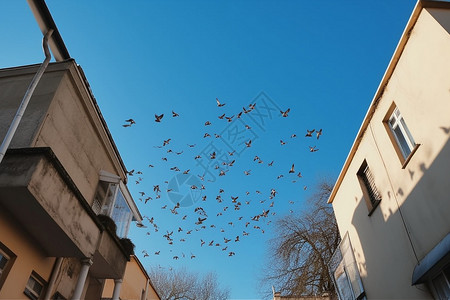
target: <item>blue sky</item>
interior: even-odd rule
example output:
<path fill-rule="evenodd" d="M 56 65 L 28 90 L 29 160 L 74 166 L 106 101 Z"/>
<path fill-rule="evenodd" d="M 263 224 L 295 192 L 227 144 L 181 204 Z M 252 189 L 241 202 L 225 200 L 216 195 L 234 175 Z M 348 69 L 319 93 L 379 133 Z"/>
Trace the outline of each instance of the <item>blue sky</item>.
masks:
<path fill-rule="evenodd" d="M 257 285 L 266 264 L 271 264 L 267 252 L 276 219 L 299 211 L 318 179 L 325 177 L 336 179 L 364 116 L 415 4 L 412 0 L 380 1 L 127 1 L 66 1 L 46 1 L 71 56 L 82 66 L 127 168 L 143 172 L 129 177 L 129 188 L 142 214 L 156 221 L 158 232 L 146 221 L 147 228 L 132 228 L 129 235 L 136 245 L 136 252 L 144 266 L 183 267 L 198 273 L 216 271 L 222 286 L 230 288 L 232 299 L 259 299 L 262 291 L 271 290 L 270 286 Z M 0 14 L 2 46 L 0 50 L 0 68 L 39 63 L 44 59 L 41 47 L 42 35 L 25 0 L 0 2 Z M 189 168 L 193 182 L 206 188 L 193 196 L 194 204 L 177 209 L 178 214 L 171 213 L 169 209 L 174 207 L 177 195 L 166 192 L 169 184 L 181 172 Z M 216 160 L 209 159 L 214 148 L 218 157 L 235 160 L 234 165 L 226 168 Z M 204 229 L 195 224 L 199 216 L 196 207 L 203 207 L 208 216 Z M 214 176 L 201 181 L 198 176 L 208 172 L 193 158 L 201 154 L 203 163 Z M 320 139 L 305 137 L 306 129 L 320 129 L 324 131 Z M 270 209 L 268 216 L 245 227 L 245 222 Z M 257 109 L 236 119 L 238 113 L 256 101 Z M 178 196 L 190 195 L 190 184 L 181 188 Z M 130 127 L 121 127 L 129 117 L 137 122 Z M 162 235 L 173 231 L 173 246 Z M 158 184 L 162 191 L 158 200 L 153 190 L 153 186 Z M 224 113 L 229 117 L 234 115 L 233 122 L 217 119 Z M 227 171 L 225 176 L 218 176 L 220 170 L 213 169 L 216 164 Z M 288 117 L 282 118 L 279 110 L 291 108 Z M 154 114 L 165 114 L 160 124 L 154 121 Z M 243 204 L 234 211 L 233 195 Z M 245 124 L 252 126 L 245 133 L 239 132 Z M 270 200 L 270 189 L 276 189 L 277 195 Z M 252 147 L 245 147 L 243 142 L 252 139 Z M 216 98 L 227 105 L 221 107 L 216 106 Z M 287 173 L 294 163 L 296 174 Z M 276 109 L 269 115 L 264 106 Z M 309 152 L 309 146 L 316 146 L 317 152 Z M 157 149 L 169 138 L 170 144 Z M 172 118 L 172 109 L 181 116 Z M 224 201 L 220 203 L 215 198 L 220 194 Z M 234 150 L 235 154 L 232 158 L 226 153 Z M 262 162 L 254 161 L 254 156 L 259 156 Z M 149 196 L 153 198 L 145 204 L 144 199 Z M 300 171 L 303 178 L 294 176 Z M 251 176 L 243 174 L 250 169 Z M 233 240 L 225 244 L 224 238 Z M 214 239 L 214 246 L 207 246 Z M 177 166 L 180 172 L 172 171 Z"/>

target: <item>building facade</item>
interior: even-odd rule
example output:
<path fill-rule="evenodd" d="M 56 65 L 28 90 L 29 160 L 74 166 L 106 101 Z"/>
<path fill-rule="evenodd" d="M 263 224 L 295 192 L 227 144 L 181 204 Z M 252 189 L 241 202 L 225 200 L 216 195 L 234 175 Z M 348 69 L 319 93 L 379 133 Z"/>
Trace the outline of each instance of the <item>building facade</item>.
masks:
<path fill-rule="evenodd" d="M 50 41 L 50 45 L 57 61 L 48 65 L 32 95 L 31 99 L 5 155 L 0 163 L 0 299 L 100 299 L 110 285 L 106 282 L 113 281 L 111 299 L 119 299 L 122 285 L 125 293 L 129 289 L 124 282 L 138 282 L 142 285 L 138 297 L 120 299 L 160 299 L 154 291 L 144 270 L 127 274 L 128 266 L 136 264 L 142 267 L 132 255 L 134 246 L 126 236 L 132 223 L 142 221 L 142 217 L 127 188 L 127 171 L 99 109 L 82 70 L 69 55 L 43 0 L 28 0 L 44 34 L 52 26 L 54 33 Z M 0 70 L 0 138 L 4 137 L 33 78 L 41 65 L 30 65 Z"/>
<path fill-rule="evenodd" d="M 160 298 L 155 289 L 147 272 L 139 260 L 136 256 L 132 255 L 130 260 L 127 264 L 122 284 L 120 291 L 120 299 L 125 300 L 139 299 L 140 300 L 159 300 Z M 114 291 L 115 283 L 113 279 L 106 279 L 105 286 L 103 292 L 102 299 L 111 299 L 113 295 Z"/>
<path fill-rule="evenodd" d="M 437 1 L 418 1 L 366 115 L 330 197 L 343 241 L 329 265 L 342 299 L 450 299 L 450 199 L 448 193 L 450 164 L 450 3 Z"/>

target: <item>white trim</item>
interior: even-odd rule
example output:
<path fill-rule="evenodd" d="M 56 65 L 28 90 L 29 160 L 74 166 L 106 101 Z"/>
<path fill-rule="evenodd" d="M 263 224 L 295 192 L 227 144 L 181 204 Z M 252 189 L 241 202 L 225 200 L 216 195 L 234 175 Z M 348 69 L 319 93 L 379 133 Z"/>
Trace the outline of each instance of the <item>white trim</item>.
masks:
<path fill-rule="evenodd" d="M 101 181 L 105 181 L 110 183 L 114 183 L 118 184 L 121 180 L 120 180 L 121 178 L 117 175 L 113 174 L 103 170 L 100 170 L 99 175 Z"/>
<path fill-rule="evenodd" d="M 143 219 L 143 218 L 140 213 L 126 185 L 121 181 L 120 181 L 119 185 L 123 195 L 127 203 L 128 204 L 133 215 L 133 219 L 132 220 L 136 221 L 139 223 L 141 223 Z"/>

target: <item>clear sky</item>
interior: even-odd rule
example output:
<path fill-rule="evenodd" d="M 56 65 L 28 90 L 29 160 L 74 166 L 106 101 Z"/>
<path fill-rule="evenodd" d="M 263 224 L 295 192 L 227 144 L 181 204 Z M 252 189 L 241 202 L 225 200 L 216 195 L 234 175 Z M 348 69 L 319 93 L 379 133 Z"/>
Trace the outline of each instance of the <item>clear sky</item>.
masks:
<path fill-rule="evenodd" d="M 136 245 L 136 253 L 145 267 L 185 268 L 195 272 L 216 271 L 221 285 L 230 288 L 232 299 L 260 299 L 263 291 L 271 290 L 271 286 L 259 286 L 258 278 L 263 276 L 264 266 L 271 263 L 267 253 L 270 239 L 274 237 L 273 224 L 287 214 L 297 213 L 311 193 L 311 188 L 322 176 L 336 180 L 361 123 L 415 4 L 414 0 L 343 1 L 88 1 L 46 0 L 47 4 L 70 54 L 83 69 L 128 170 L 136 170 L 127 183 L 148 228 L 131 228 L 129 236 Z M 42 35 L 25 0 L 0 1 L 0 68 L 39 63 L 44 59 L 41 47 Z M 197 207 L 202 207 L 208 218 L 201 224 L 195 224 L 201 216 Z M 305 137 L 307 130 L 323 130 L 322 136 Z M 256 102 L 255 109 L 237 119 L 237 114 Z M 129 127 L 122 127 L 130 117 L 137 123 Z M 155 122 L 155 114 L 165 114 L 160 123 Z M 290 110 L 287 117 L 282 117 L 280 111 Z M 154 185 L 159 185 L 161 193 L 153 192 Z M 227 105 L 218 108 L 216 98 Z M 270 210 L 257 221 L 251 219 Z M 221 164 L 234 160 L 232 167 Z M 233 119 L 218 119 L 222 114 Z M 288 173 L 293 163 L 295 174 Z M 271 199 L 272 188 L 278 193 Z M 149 221 L 152 217 L 159 231 Z M 181 207 L 171 211 L 179 201 Z M 169 239 L 162 236 L 173 231 Z M 180 115 L 172 118 L 172 110 Z M 310 146 L 319 150 L 310 153 Z M 251 148 L 244 145 L 252 140 Z M 180 174 L 189 169 L 188 176 Z M 161 147 L 170 138 L 169 144 Z"/>

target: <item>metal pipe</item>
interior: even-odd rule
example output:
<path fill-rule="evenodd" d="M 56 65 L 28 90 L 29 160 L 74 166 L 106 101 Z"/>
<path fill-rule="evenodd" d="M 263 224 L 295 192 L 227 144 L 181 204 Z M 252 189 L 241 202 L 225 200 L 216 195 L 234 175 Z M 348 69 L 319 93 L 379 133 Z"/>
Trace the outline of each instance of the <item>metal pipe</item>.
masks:
<path fill-rule="evenodd" d="M 55 262 L 54 267 L 52 271 L 50 279 L 48 284 L 46 293 L 44 297 L 44 300 L 50 300 L 52 292 L 56 282 L 57 276 L 61 267 L 63 260 L 63 258 L 62 257 L 58 257 Z"/>
<path fill-rule="evenodd" d="M 53 34 L 53 29 L 49 29 L 43 38 L 43 48 L 45 55 L 45 59 L 39 68 L 37 72 L 31 82 L 24 96 L 16 114 L 1 145 L 0 148 L 0 164 L 3 159 L 20 122 L 27 106 L 35 89 L 41 78 L 51 59 L 51 55 L 48 46 L 48 38 Z"/>

